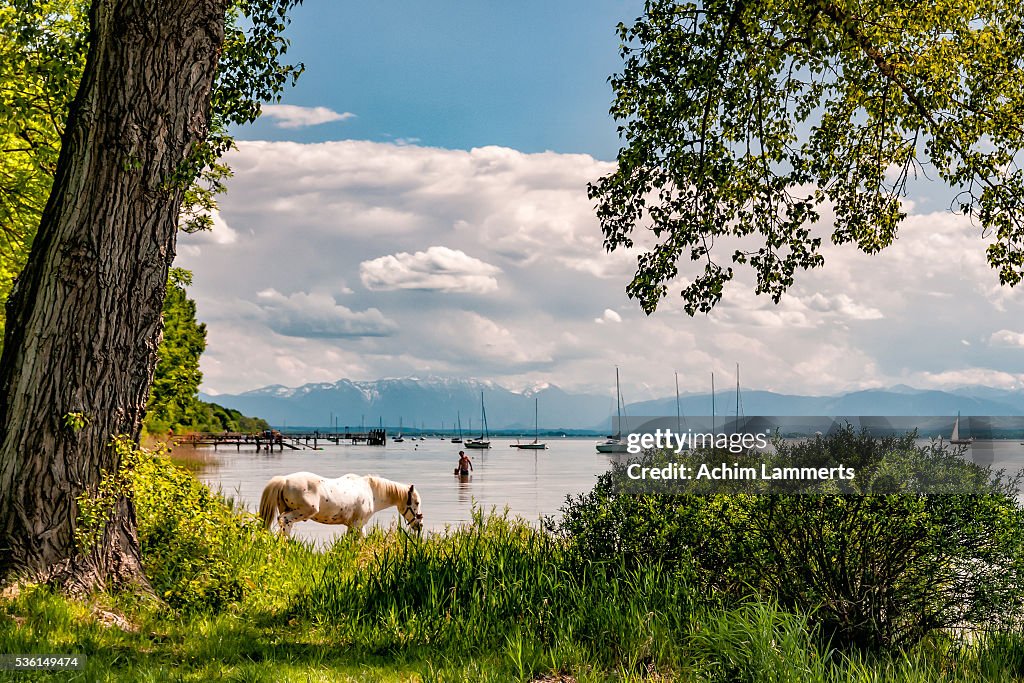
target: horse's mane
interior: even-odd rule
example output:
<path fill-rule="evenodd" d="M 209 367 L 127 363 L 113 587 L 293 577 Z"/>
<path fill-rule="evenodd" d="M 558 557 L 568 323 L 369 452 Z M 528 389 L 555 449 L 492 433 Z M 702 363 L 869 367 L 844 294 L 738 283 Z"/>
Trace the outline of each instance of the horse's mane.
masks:
<path fill-rule="evenodd" d="M 370 484 L 389 497 L 397 500 L 405 497 L 410 485 L 384 478 L 377 475 L 365 475 Z"/>

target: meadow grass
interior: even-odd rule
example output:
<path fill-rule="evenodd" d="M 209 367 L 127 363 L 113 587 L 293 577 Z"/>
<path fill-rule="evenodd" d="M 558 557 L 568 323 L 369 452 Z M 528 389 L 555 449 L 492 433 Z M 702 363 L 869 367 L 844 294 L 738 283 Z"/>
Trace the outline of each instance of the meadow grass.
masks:
<path fill-rule="evenodd" d="M 961 640 L 938 632 L 909 649 L 885 654 L 841 650 L 824 641 L 809 615 L 789 613 L 763 597 L 728 604 L 697 589 L 685 571 L 652 565 L 638 567 L 594 560 L 571 550 L 561 537 L 501 513 L 476 511 L 470 524 L 420 538 L 399 529 L 375 530 L 363 539 L 342 538 L 325 550 L 267 532 L 250 516 L 156 460 L 137 489 L 141 537 L 157 599 L 131 594 L 96 594 L 85 600 L 72 600 L 36 585 L 0 598 L 0 653 L 86 654 L 87 668 L 78 672 L 40 673 L 0 672 L 0 680 L 311 682 L 315 681 L 629 681 L 885 683 L 1007 681 L 1024 680 L 1024 634 L 1001 631 Z"/>

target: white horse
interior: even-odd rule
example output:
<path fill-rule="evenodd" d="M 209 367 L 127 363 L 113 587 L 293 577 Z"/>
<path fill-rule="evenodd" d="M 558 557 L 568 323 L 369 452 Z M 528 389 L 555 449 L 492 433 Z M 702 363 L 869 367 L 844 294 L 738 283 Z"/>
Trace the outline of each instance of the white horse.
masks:
<path fill-rule="evenodd" d="M 276 515 L 282 532 L 288 536 L 294 523 L 309 519 L 326 524 L 342 524 L 347 526 L 350 534 L 362 535 L 364 526 L 375 512 L 395 506 L 412 529 L 418 532 L 422 527 L 421 497 L 412 484 L 404 484 L 372 475 L 347 474 L 333 480 L 308 472 L 298 472 L 287 475 L 273 477 L 263 491 L 258 512 L 266 527 L 270 529 Z"/>

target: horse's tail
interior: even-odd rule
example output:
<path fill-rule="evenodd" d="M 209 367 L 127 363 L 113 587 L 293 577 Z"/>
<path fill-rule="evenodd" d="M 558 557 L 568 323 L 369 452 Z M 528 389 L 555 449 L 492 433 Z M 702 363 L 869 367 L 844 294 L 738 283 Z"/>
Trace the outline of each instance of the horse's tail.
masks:
<path fill-rule="evenodd" d="M 284 489 L 286 482 L 286 478 L 281 476 L 275 476 L 268 483 L 264 489 L 261 496 L 259 510 L 259 514 L 266 528 L 270 529 L 275 516 L 278 510 L 283 510 L 283 501 Z"/>

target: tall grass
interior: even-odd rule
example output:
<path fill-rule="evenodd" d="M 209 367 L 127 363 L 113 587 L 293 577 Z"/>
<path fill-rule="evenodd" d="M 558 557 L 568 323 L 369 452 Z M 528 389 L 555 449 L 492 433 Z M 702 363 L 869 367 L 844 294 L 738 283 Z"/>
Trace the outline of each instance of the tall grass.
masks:
<path fill-rule="evenodd" d="M 248 515 L 156 461 L 138 487 L 140 531 L 147 553 L 147 569 L 164 598 L 160 603 L 127 595 L 95 595 L 88 602 L 71 601 L 39 586 L 0 601 L 0 653 L 77 653 L 89 656 L 85 672 L 32 675 L 32 680 L 134 681 L 526 681 L 569 677 L 576 681 L 680 681 L 708 683 L 905 683 L 931 681 L 962 683 L 1024 680 L 1024 636 L 1018 631 L 994 632 L 967 643 L 939 633 L 908 649 L 886 654 L 840 650 L 824 639 L 811 614 L 795 614 L 755 595 L 741 604 L 718 602 L 684 567 L 593 560 L 560 537 L 505 515 L 475 511 L 470 524 L 426 537 L 411 536 L 401 529 L 376 530 L 363 539 L 342 538 L 325 551 L 267 532 Z M 115 612 L 131 623 L 128 629 L 104 625 Z M 26 674 L 0 671 L 0 680 L 29 680 Z"/>
<path fill-rule="evenodd" d="M 456 656 L 469 652 L 499 652 L 521 678 L 540 671 L 561 671 L 586 666 L 603 668 L 621 666 L 630 671 L 641 670 L 655 662 L 668 663 L 673 659 L 671 644 L 686 633 L 695 599 L 683 578 L 653 567 L 630 570 L 571 560 L 556 537 L 514 519 L 475 511 L 472 523 L 443 535 L 423 538 L 400 535 L 395 543 L 385 544 L 366 564 L 352 571 L 330 564 L 294 602 L 293 615 L 331 629 L 338 638 L 376 652 L 388 652 L 419 645 Z"/>

